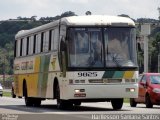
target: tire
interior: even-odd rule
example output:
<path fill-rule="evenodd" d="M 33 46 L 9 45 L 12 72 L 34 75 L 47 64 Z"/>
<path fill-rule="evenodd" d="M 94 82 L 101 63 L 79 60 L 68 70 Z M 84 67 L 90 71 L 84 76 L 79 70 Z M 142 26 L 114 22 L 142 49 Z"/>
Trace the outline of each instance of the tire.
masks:
<path fill-rule="evenodd" d="M 60 99 L 60 89 L 58 84 L 56 87 L 56 93 L 57 105 L 58 110 L 59 109 L 63 109 L 61 110 L 66 109 L 70 109 L 74 106 L 73 105 L 70 101 L 66 100 L 64 100 Z"/>
<path fill-rule="evenodd" d="M 59 109 L 63 109 L 64 107 L 64 101 L 60 99 L 60 89 L 58 84 L 56 87 L 56 93 L 57 105 L 58 110 Z"/>
<path fill-rule="evenodd" d="M 27 107 L 32 106 L 33 106 L 33 98 L 25 96 L 25 102 L 26 106 L 29 106 Z"/>
<path fill-rule="evenodd" d="M 26 106 L 33 106 L 33 98 L 29 97 L 28 96 L 27 87 L 26 82 L 23 87 L 25 88 L 23 88 L 24 92 L 25 102 Z"/>
<path fill-rule="evenodd" d="M 41 106 L 41 99 L 37 98 L 33 98 L 33 106 L 37 107 Z"/>
<path fill-rule="evenodd" d="M 81 104 L 81 102 L 74 102 L 73 104 L 76 106 L 80 106 Z"/>
<path fill-rule="evenodd" d="M 136 107 L 137 105 L 137 104 L 134 99 L 135 98 L 130 98 L 130 106 L 132 107 Z"/>
<path fill-rule="evenodd" d="M 153 105 L 150 99 L 150 96 L 148 95 L 147 94 L 145 100 L 146 108 L 153 108 Z"/>
<path fill-rule="evenodd" d="M 119 98 L 117 99 L 112 99 L 111 102 L 112 106 L 114 110 L 120 110 L 122 108 L 123 104 L 123 98 Z"/>

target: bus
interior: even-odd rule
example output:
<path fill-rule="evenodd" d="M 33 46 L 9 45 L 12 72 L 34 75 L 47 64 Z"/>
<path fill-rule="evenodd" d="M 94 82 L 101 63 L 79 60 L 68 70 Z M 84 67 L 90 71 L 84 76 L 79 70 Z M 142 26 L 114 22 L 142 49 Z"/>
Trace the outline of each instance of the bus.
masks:
<path fill-rule="evenodd" d="M 122 108 L 123 104 L 124 98 L 134 98 L 138 97 L 138 83 L 137 85 L 138 73 L 136 45 L 136 36 L 135 23 L 129 18 L 116 16 L 98 15 L 89 15 L 87 16 L 78 16 L 66 17 L 29 30 L 22 30 L 17 33 L 15 37 L 14 82 L 15 89 L 14 92 L 16 96 L 24 97 L 26 106 L 40 106 L 42 100 L 51 99 L 56 99 L 58 108 L 63 109 L 70 108 L 75 105 L 81 105 L 82 102 L 111 102 L 113 109 L 117 110 Z"/>

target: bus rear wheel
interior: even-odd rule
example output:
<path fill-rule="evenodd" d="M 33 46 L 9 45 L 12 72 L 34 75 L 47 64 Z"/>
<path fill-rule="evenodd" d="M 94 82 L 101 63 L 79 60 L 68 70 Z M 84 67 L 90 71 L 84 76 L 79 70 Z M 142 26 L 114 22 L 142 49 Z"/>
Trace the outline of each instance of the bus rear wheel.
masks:
<path fill-rule="evenodd" d="M 112 106 L 114 110 L 118 110 L 122 108 L 123 104 L 123 98 L 119 98 L 117 99 L 112 99 L 111 102 Z"/>
<path fill-rule="evenodd" d="M 37 107 L 41 106 L 41 99 L 37 98 L 33 98 L 33 104 L 36 108 Z"/>
<path fill-rule="evenodd" d="M 33 106 L 33 99 L 30 97 L 25 96 L 25 102 L 26 106 Z"/>
<path fill-rule="evenodd" d="M 24 94 L 25 102 L 26 106 L 33 106 L 33 99 L 30 97 L 28 97 L 27 87 L 26 83 L 24 83 L 23 88 L 24 92 L 23 90 Z"/>

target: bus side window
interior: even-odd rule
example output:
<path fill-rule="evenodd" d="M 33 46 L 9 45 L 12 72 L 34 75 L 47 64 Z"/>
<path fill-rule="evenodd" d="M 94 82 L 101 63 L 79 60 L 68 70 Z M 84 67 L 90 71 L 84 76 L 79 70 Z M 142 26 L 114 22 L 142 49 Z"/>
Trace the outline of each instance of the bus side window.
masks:
<path fill-rule="evenodd" d="M 57 28 L 56 27 L 54 34 L 53 49 L 54 50 L 56 51 L 58 48 L 58 33 L 59 35 L 58 31 L 59 32 Z"/>
<path fill-rule="evenodd" d="M 34 35 L 33 46 L 33 55 L 36 51 L 36 41 L 37 35 Z"/>
<path fill-rule="evenodd" d="M 40 53 L 41 51 L 41 34 L 38 34 L 36 37 L 36 53 Z"/>
<path fill-rule="evenodd" d="M 16 45 L 17 49 L 16 47 L 16 54 L 18 58 L 20 55 L 20 46 L 21 40 L 17 40 L 17 47 Z"/>
<path fill-rule="evenodd" d="M 48 50 L 50 51 L 51 50 L 51 46 L 52 36 L 52 30 L 50 30 L 49 33 L 49 41 Z"/>
<path fill-rule="evenodd" d="M 27 38 L 24 38 L 22 44 L 22 56 L 26 56 L 26 52 L 27 44 Z"/>
<path fill-rule="evenodd" d="M 48 31 L 44 33 L 44 39 L 43 48 L 43 52 L 48 52 L 49 39 L 49 31 Z"/>
<path fill-rule="evenodd" d="M 29 53 L 29 41 L 30 37 L 27 37 L 27 42 L 26 55 L 30 54 Z"/>
<path fill-rule="evenodd" d="M 44 40 L 44 32 L 42 32 L 41 35 L 41 39 L 40 48 L 40 52 L 43 52 L 43 48 Z"/>
<path fill-rule="evenodd" d="M 29 55 L 32 55 L 33 53 L 33 46 L 34 40 L 34 36 L 31 36 L 29 40 Z"/>
<path fill-rule="evenodd" d="M 20 42 L 20 56 L 22 56 L 23 44 L 23 39 L 21 39 Z"/>

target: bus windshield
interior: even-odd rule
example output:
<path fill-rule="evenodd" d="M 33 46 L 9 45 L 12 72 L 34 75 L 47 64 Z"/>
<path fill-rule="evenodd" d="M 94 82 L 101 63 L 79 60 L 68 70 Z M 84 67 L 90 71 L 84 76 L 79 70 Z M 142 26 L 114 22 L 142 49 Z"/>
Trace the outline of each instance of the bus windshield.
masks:
<path fill-rule="evenodd" d="M 113 28 L 69 28 L 68 35 L 68 66 L 71 67 L 77 67 L 84 68 L 88 67 L 99 68 L 105 67 L 109 68 L 116 67 L 126 67 L 135 66 L 137 61 L 136 60 L 136 53 L 135 28 L 128 28 L 122 27 L 124 28 L 115 27 L 111 27 Z"/>

